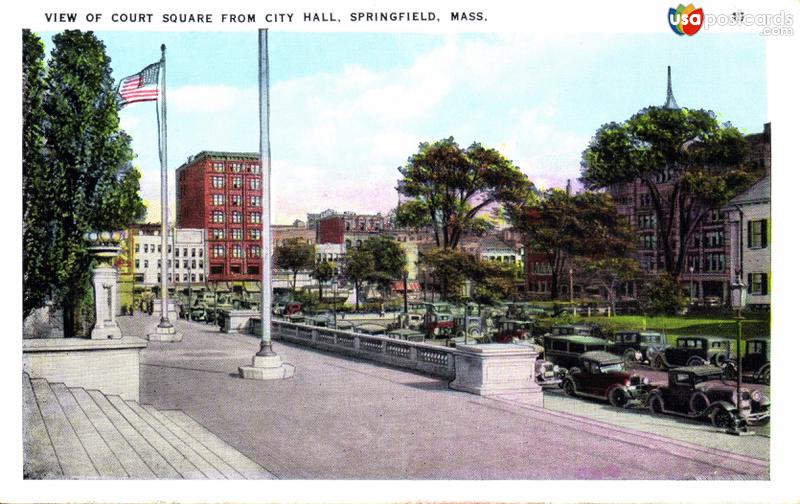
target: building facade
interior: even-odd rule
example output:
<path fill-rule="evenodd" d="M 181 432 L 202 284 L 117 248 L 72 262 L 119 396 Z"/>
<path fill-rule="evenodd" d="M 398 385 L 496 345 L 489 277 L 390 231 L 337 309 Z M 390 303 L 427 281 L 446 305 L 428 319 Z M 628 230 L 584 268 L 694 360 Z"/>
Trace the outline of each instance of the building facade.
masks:
<path fill-rule="evenodd" d="M 770 303 L 771 239 L 770 235 L 771 203 L 770 176 L 767 176 L 742 193 L 733 198 L 724 209 L 728 217 L 731 248 L 730 253 L 732 266 L 729 280 L 732 284 L 740 276 L 747 286 L 747 305 L 753 308 L 768 308 Z M 740 307 L 741 299 L 734 296 L 731 300 L 733 308 Z"/>
<path fill-rule="evenodd" d="M 205 233 L 204 229 L 178 229 L 174 228 L 169 231 L 167 239 L 167 280 L 169 288 L 204 284 L 207 279 L 207 257 Z M 162 242 L 159 224 L 148 224 L 134 228 L 131 232 L 133 251 L 132 257 L 134 265 L 134 284 L 150 288 L 159 286 L 161 281 L 162 267 Z"/>
<path fill-rule="evenodd" d="M 208 266 L 208 282 L 260 281 L 262 273 L 262 196 L 260 155 L 255 153 L 203 151 L 191 157 L 176 170 L 177 228 L 200 228 L 206 231 L 208 252 L 206 261 Z"/>

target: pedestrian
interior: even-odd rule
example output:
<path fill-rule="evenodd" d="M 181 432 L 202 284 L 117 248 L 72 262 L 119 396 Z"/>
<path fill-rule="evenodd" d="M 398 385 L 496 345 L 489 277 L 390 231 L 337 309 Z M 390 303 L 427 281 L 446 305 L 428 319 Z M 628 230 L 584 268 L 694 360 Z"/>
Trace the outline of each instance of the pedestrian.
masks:
<path fill-rule="evenodd" d="M 381 302 L 380 307 L 380 317 L 383 318 L 385 314 L 385 307 L 383 302 Z"/>

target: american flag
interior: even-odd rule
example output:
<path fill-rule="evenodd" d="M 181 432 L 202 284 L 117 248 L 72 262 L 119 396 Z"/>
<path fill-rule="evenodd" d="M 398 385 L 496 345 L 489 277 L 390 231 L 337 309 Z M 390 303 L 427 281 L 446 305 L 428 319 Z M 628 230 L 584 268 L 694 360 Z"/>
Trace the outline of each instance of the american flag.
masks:
<path fill-rule="evenodd" d="M 118 87 L 118 103 L 120 108 L 133 103 L 149 101 L 157 101 L 159 94 L 158 79 L 161 62 L 157 62 L 146 67 L 140 72 L 122 79 Z"/>

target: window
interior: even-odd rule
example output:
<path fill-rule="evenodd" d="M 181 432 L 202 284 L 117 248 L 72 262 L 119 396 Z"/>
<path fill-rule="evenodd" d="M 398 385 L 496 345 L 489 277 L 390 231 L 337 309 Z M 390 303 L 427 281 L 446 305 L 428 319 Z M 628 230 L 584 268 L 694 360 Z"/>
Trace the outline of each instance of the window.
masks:
<path fill-rule="evenodd" d="M 241 223 L 242 221 L 242 213 L 237 211 L 234 211 L 232 214 L 232 222 L 235 223 Z"/>
<path fill-rule="evenodd" d="M 167 251 L 168 249 L 168 254 L 171 254 L 172 252 L 172 246 L 170 245 L 168 245 Z"/>
<path fill-rule="evenodd" d="M 140 263 L 139 259 L 136 259 L 135 262 L 135 268 L 138 269 L 140 268 Z"/>
<path fill-rule="evenodd" d="M 651 229 L 655 227 L 656 220 L 656 216 L 653 214 L 649 214 L 645 215 L 641 215 L 637 216 L 637 224 L 639 229 Z"/>
<path fill-rule="evenodd" d="M 198 262 L 198 267 L 199 269 L 203 269 L 203 262 L 204 261 L 200 260 Z"/>
<path fill-rule="evenodd" d="M 220 194 L 213 194 L 212 197 L 212 205 L 217 206 L 223 206 L 224 204 L 224 195 Z"/>
<path fill-rule="evenodd" d="M 139 243 L 136 243 L 134 249 L 135 247 L 135 251 L 137 254 L 140 250 L 140 246 Z"/>
<path fill-rule="evenodd" d="M 199 281 L 203 282 L 202 281 L 204 280 L 203 275 L 203 273 L 199 273 L 198 276 Z"/>
<path fill-rule="evenodd" d="M 232 195 L 231 198 L 231 205 L 234 206 L 241 206 L 242 204 L 242 199 L 241 195 Z"/>
<path fill-rule="evenodd" d="M 748 293 L 752 295 L 768 295 L 768 277 L 766 273 L 748 273 Z"/>
<path fill-rule="evenodd" d="M 191 257 L 196 257 L 196 250 L 195 248 L 191 248 Z"/>
<path fill-rule="evenodd" d="M 224 163 L 220 162 L 214 162 L 213 165 L 213 170 L 216 172 L 224 172 Z"/>
<path fill-rule="evenodd" d="M 259 212 L 250 212 L 249 215 L 249 222 L 252 223 L 260 223 L 261 221 L 261 213 Z"/>
<path fill-rule="evenodd" d="M 213 176 L 212 179 L 212 187 L 215 188 L 224 188 L 225 186 L 225 178 L 222 176 Z"/>
<path fill-rule="evenodd" d="M 241 228 L 235 228 L 231 229 L 231 239 L 236 240 L 241 240 L 243 237 L 243 232 Z"/>
<path fill-rule="evenodd" d="M 713 253 L 711 254 L 706 255 L 705 267 L 706 265 L 705 271 L 710 272 L 717 272 L 725 270 L 725 253 Z"/>
<path fill-rule="evenodd" d="M 184 274 L 183 276 L 183 280 L 184 282 L 188 282 L 188 274 Z"/>
<path fill-rule="evenodd" d="M 754 220 L 748 221 L 748 248 L 765 248 L 768 244 L 768 230 L 766 218 L 761 220 Z"/>
<path fill-rule="evenodd" d="M 196 282 L 196 276 L 193 272 L 191 275 L 191 282 Z"/>
<path fill-rule="evenodd" d="M 148 268 L 149 266 L 149 262 L 146 258 L 144 261 L 144 268 Z"/>
<path fill-rule="evenodd" d="M 216 257 L 218 258 L 225 257 L 225 248 L 223 245 L 219 244 L 218 245 L 214 245 L 212 249 L 211 248 L 212 253 L 212 257 Z"/>
<path fill-rule="evenodd" d="M 656 236 L 653 234 L 645 234 L 640 236 L 640 249 L 653 250 L 656 248 Z"/>
<path fill-rule="evenodd" d="M 250 239 L 257 240 L 261 239 L 261 230 L 256 228 L 251 228 L 250 230 L 249 228 L 249 233 Z"/>
<path fill-rule="evenodd" d="M 709 222 L 722 222 L 724 219 L 723 215 L 721 211 L 717 209 L 713 209 L 715 210 L 710 210 L 705 219 Z"/>
<path fill-rule="evenodd" d="M 235 176 L 237 177 L 232 177 L 232 187 L 235 188 L 241 188 L 242 186 L 242 177 L 240 176 Z"/>
<path fill-rule="evenodd" d="M 203 249 L 201 248 L 199 249 L 198 250 L 198 257 L 203 257 Z"/>
<path fill-rule="evenodd" d="M 172 268 L 172 261 L 171 259 L 167 261 L 167 265 L 168 269 Z"/>
<path fill-rule="evenodd" d="M 216 211 L 212 212 L 212 222 L 215 223 L 224 223 L 225 219 L 225 215 L 223 211 Z"/>
<path fill-rule="evenodd" d="M 161 259 L 158 259 L 157 262 L 157 268 L 160 269 L 161 269 L 162 264 Z"/>
<path fill-rule="evenodd" d="M 220 228 L 212 228 L 211 231 L 212 239 L 215 240 L 219 240 L 224 239 L 224 230 Z"/>
<path fill-rule="evenodd" d="M 235 258 L 242 258 L 243 256 L 243 251 L 241 245 L 236 244 L 232 246 L 232 256 Z"/>
<path fill-rule="evenodd" d="M 183 267 L 184 269 L 188 269 L 188 260 L 183 260 Z"/>
<path fill-rule="evenodd" d="M 188 256 L 188 248 L 183 248 L 183 256 L 186 257 Z"/>
<path fill-rule="evenodd" d="M 261 172 L 260 165 L 258 164 L 252 164 L 251 163 L 250 168 L 251 173 L 257 174 Z"/>
<path fill-rule="evenodd" d="M 257 178 L 249 178 L 249 188 L 252 190 L 257 190 L 261 188 L 261 180 Z"/>
<path fill-rule="evenodd" d="M 231 168 L 234 173 L 239 173 L 241 172 L 243 168 L 243 164 L 241 163 L 232 163 L 231 166 Z"/>
<path fill-rule="evenodd" d="M 159 244 L 157 247 L 158 254 L 159 253 L 163 252 L 162 251 L 162 245 Z"/>
<path fill-rule="evenodd" d="M 704 246 L 710 248 L 719 247 L 723 247 L 725 238 L 724 235 L 724 231 L 719 230 L 717 231 L 710 231 L 705 233 L 704 242 Z"/>
<path fill-rule="evenodd" d="M 646 194 L 640 194 L 640 207 L 650 207 L 651 205 L 651 197 L 649 193 L 644 193 Z"/>
<path fill-rule="evenodd" d="M 249 257 L 254 258 L 262 257 L 261 256 L 261 247 L 257 246 L 250 246 L 249 249 Z"/>
<path fill-rule="evenodd" d="M 250 199 L 250 203 L 248 203 L 252 206 L 261 206 L 261 197 L 259 196 L 251 196 Z"/>
<path fill-rule="evenodd" d="M 260 270 L 259 266 L 253 265 L 248 265 L 247 268 L 247 273 L 250 275 L 255 275 L 259 274 Z"/>

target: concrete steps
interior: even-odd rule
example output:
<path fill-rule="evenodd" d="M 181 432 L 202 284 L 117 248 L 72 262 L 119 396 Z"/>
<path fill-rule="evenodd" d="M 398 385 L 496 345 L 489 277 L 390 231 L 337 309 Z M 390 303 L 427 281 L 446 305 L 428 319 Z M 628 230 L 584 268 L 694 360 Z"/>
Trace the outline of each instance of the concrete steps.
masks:
<path fill-rule="evenodd" d="M 68 387 L 60 383 L 50 383 L 43 379 L 32 379 L 23 373 L 23 410 L 24 478 L 29 479 L 273 479 L 273 475 L 226 443 L 181 411 L 160 411 L 149 405 L 142 406 L 133 401 L 125 401 L 118 396 L 108 396 L 99 391 Z"/>

